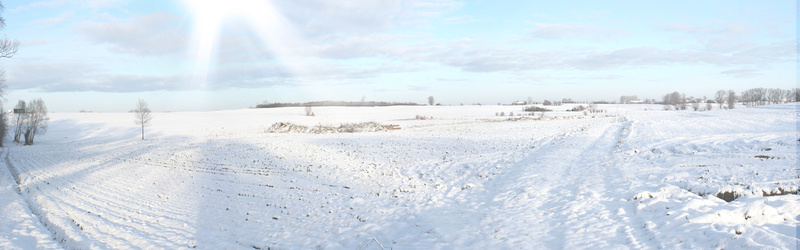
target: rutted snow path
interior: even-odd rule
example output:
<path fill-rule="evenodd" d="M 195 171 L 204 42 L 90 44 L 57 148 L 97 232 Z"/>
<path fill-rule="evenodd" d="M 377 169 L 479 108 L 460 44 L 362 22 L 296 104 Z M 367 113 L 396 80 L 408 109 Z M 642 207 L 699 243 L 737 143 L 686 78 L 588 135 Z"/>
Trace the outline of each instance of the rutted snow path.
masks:
<path fill-rule="evenodd" d="M 625 191 L 619 189 L 622 174 L 614 154 L 621 134 L 628 124 L 614 121 L 583 126 L 570 133 L 536 141 L 528 155 L 505 170 L 500 176 L 485 183 L 484 188 L 462 193 L 449 204 L 435 211 L 430 217 L 455 216 L 452 220 L 466 222 L 456 230 L 445 228 L 436 231 L 449 235 L 439 236 L 461 247 L 494 248 L 565 248 L 569 249 L 597 247 L 606 248 L 622 245 L 638 247 L 643 233 L 635 230 L 629 223 L 628 212 L 623 208 L 628 202 Z"/>

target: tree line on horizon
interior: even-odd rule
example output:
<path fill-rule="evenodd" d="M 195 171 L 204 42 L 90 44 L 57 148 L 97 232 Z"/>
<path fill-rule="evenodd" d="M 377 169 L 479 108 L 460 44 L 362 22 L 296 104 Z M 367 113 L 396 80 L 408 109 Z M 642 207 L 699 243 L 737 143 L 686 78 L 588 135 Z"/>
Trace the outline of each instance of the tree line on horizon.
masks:
<path fill-rule="evenodd" d="M 710 110 L 712 106 L 711 103 L 717 103 L 720 109 L 725 108 L 734 110 L 736 103 L 740 102 L 747 107 L 793 102 L 800 102 L 800 88 L 785 90 L 777 88 L 754 88 L 741 92 L 738 96 L 735 90 L 718 90 L 715 94 L 714 99 L 703 98 L 699 99 L 692 97 L 687 98 L 685 93 L 680 93 L 676 91 L 663 96 L 663 101 L 664 109 L 669 110 L 672 106 L 676 110 L 683 110 L 687 109 L 687 104 L 691 104 L 694 110 L 698 112 L 700 103 L 706 103 L 706 110 Z"/>
<path fill-rule="evenodd" d="M 356 102 L 334 101 L 314 101 L 316 102 L 296 103 L 265 103 L 259 104 L 254 108 L 271 108 L 294 107 L 322 107 L 331 106 L 354 107 L 361 107 L 384 106 L 420 106 L 421 104 L 414 103 L 410 102 L 384 102 L 366 101 Z"/>

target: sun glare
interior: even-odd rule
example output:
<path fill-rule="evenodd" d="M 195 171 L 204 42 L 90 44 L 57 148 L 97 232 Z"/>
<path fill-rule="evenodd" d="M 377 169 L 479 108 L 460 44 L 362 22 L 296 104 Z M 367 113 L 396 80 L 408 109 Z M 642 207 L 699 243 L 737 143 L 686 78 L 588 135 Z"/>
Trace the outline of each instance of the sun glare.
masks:
<path fill-rule="evenodd" d="M 289 24 L 269 1 L 257 0 L 200 1 L 184 0 L 183 2 L 193 14 L 194 24 L 191 53 L 195 54 L 195 65 L 193 75 L 193 83 L 206 89 L 209 78 L 213 73 L 212 69 L 219 49 L 218 45 L 222 28 L 226 22 L 232 19 L 240 20 L 247 23 L 259 39 L 258 43 L 269 50 L 276 60 L 280 60 L 289 72 L 295 75 L 302 75 L 302 69 L 290 62 L 299 55 L 292 52 L 290 45 L 298 46 L 304 43 L 293 31 Z"/>

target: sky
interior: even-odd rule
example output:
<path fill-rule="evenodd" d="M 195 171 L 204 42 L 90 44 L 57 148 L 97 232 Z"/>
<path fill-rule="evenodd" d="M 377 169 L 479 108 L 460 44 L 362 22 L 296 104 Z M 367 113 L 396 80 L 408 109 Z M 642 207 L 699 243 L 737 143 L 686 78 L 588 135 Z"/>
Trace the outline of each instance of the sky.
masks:
<path fill-rule="evenodd" d="M 312 0 L 278 1 L 238 0 L 215 1 L 95 0 L 8 1 L 3 1 L 6 25 L 0 35 L 22 42 L 17 55 L 0 60 L 6 79 L 5 109 L 9 109 L 19 100 L 43 99 L 51 112 L 124 112 L 134 108 L 139 98 L 147 101 L 153 111 L 207 111 L 249 108 L 265 102 L 350 101 L 426 102 L 429 95 L 443 105 L 510 103 L 530 97 L 536 101 L 570 99 L 581 101 L 618 100 L 622 94 L 657 99 L 674 90 L 695 97 L 712 97 L 718 89 L 744 90 L 757 87 L 790 89 L 797 87 L 797 1 L 542 1 L 362 0 L 334 1 Z"/>

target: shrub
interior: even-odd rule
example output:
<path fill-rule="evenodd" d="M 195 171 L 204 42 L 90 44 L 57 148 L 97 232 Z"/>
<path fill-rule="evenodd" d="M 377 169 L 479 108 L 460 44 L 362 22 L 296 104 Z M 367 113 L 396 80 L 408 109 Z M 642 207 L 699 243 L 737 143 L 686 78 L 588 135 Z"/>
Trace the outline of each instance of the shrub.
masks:
<path fill-rule="evenodd" d="M 588 111 L 591 113 L 605 113 L 606 111 L 607 110 L 601 109 L 599 109 L 597 105 L 593 104 L 590 104 L 588 108 Z"/>
<path fill-rule="evenodd" d="M 552 111 L 552 110 L 535 106 L 525 106 L 523 110 L 527 112 L 539 112 Z"/>
<path fill-rule="evenodd" d="M 583 111 L 587 108 L 581 105 L 578 106 L 574 107 L 571 109 L 567 111 L 569 111 L 576 112 Z"/>

